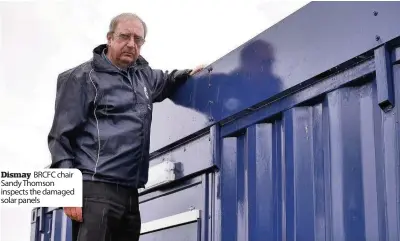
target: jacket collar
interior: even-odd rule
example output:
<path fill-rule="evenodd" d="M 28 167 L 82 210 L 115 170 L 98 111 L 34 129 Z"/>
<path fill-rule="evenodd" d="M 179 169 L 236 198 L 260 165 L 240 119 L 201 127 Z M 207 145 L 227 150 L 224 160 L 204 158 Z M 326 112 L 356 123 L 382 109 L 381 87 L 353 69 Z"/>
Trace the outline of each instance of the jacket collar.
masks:
<path fill-rule="evenodd" d="M 111 64 L 102 56 L 103 52 L 107 49 L 107 45 L 105 44 L 101 44 L 93 49 L 93 67 L 96 71 L 111 72 L 119 72 L 118 68 L 115 66 Z M 148 62 L 140 55 L 138 58 L 129 68 L 140 68 L 148 66 Z"/>

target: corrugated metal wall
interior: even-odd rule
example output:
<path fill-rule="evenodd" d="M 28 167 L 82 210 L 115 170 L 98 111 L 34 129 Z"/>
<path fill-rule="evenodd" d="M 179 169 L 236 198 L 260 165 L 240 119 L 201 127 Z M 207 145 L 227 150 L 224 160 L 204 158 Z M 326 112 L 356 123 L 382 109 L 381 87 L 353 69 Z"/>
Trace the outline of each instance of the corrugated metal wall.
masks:
<path fill-rule="evenodd" d="M 69 218 L 64 214 L 63 209 L 45 208 L 40 208 L 32 210 L 31 229 L 31 241 L 71 241 L 71 222 Z"/>
<path fill-rule="evenodd" d="M 148 229 L 140 239 L 149 241 L 165 239 L 203 241 L 260 241 L 271 240 L 374 241 L 378 240 L 395 241 L 400 240 L 400 115 L 396 100 L 400 98 L 400 48 L 394 51 L 394 58 L 381 61 L 386 52 L 379 48 L 371 58 L 346 70 L 320 80 L 304 89 L 296 91 L 253 112 L 248 115 L 219 127 L 213 126 L 209 134 L 202 135 L 154 159 L 151 165 L 167 160 L 179 164 L 179 180 L 143 194 L 140 198 L 143 222 Z M 44 209 L 34 210 L 32 218 L 32 240 L 71 241 L 70 223 L 61 210 Z"/>
<path fill-rule="evenodd" d="M 397 24 L 399 4 L 390 5 L 377 3 L 343 5 L 314 3 L 257 37 L 262 40 L 272 41 L 277 53 L 275 67 L 284 89 L 277 89 L 270 85 L 259 87 L 248 75 L 249 88 L 241 88 L 239 75 L 227 71 L 238 59 L 240 48 L 213 64 L 207 80 L 196 78 L 182 88 L 174 100 L 190 108 L 181 108 L 179 116 L 167 109 L 155 123 L 165 129 L 166 122 L 171 132 L 159 137 L 150 166 L 169 160 L 177 165 L 177 180 L 141 193 L 140 202 L 144 230 L 141 240 L 210 241 L 314 241 L 400 241 L 400 114 L 399 110 L 400 86 L 400 47 L 400 35 L 397 27 L 383 28 L 392 22 Z M 33 209 L 31 241 L 71 241 L 70 223 L 61 210 Z M 258 104 L 250 108 L 245 107 L 227 112 L 223 104 L 224 94 L 238 103 Z M 176 116 L 193 117 L 193 110 L 201 112 L 201 121 L 196 117 L 183 128 Z M 270 95 L 254 94 L 259 104 L 251 100 L 250 86 L 254 89 L 272 88 Z M 296 30 L 309 25 L 311 19 L 317 19 L 312 28 L 301 33 L 304 38 L 297 40 Z M 255 56 L 250 56 L 253 74 L 260 63 Z M 251 51 L 255 53 L 263 50 L 249 44 Z M 264 80 L 265 75 L 258 75 L 258 80 Z M 223 85 L 225 76 L 230 82 Z M 228 74 L 221 77 L 218 72 Z"/>
<path fill-rule="evenodd" d="M 399 240 L 400 221 L 399 150 L 399 115 L 397 107 L 383 111 L 378 103 L 382 84 L 379 80 L 380 71 L 376 69 L 376 73 L 368 75 L 360 79 L 353 79 L 348 75 L 339 74 L 331 78 L 338 79 L 349 76 L 342 87 L 324 92 L 319 88 L 321 93 L 278 113 L 271 117 L 261 110 L 256 114 L 260 120 L 262 116 L 268 118 L 226 135 L 222 140 L 221 161 L 222 222 L 221 229 L 233 231 L 222 233 L 222 241 L 242 240 L 260 241 L 265 240 L 355 240 Z M 400 65 L 395 65 L 393 70 L 395 83 L 396 96 L 400 99 Z M 353 72 L 360 72 L 360 68 L 355 67 Z M 307 91 L 313 92 L 314 87 L 310 87 Z M 375 67 L 379 69 L 379 63 L 375 63 Z"/>

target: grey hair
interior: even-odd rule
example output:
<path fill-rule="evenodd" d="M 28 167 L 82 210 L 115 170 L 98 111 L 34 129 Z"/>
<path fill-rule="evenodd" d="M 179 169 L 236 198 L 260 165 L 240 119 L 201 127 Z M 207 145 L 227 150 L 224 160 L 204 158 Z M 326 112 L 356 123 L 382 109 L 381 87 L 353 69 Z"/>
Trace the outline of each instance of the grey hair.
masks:
<path fill-rule="evenodd" d="M 109 30 L 108 34 L 114 33 L 115 30 L 120 20 L 124 19 L 131 18 L 139 20 L 142 24 L 144 31 L 144 38 L 146 38 L 147 32 L 147 28 L 146 24 L 137 14 L 131 13 L 123 13 L 114 17 L 111 21 L 109 26 Z"/>

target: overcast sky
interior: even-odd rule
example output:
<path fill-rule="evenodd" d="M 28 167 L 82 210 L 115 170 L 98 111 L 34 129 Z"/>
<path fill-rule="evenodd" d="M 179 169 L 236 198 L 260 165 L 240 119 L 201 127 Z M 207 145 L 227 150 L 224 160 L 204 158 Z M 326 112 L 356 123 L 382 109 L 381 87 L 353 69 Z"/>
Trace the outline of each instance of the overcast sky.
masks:
<path fill-rule="evenodd" d="M 95 46 L 105 42 L 108 25 L 112 17 L 122 12 L 135 12 L 146 21 L 149 31 L 142 53 L 153 67 L 168 70 L 174 68 L 191 68 L 199 64 L 211 63 L 309 2 L 302 0 L 291 1 L 231 0 L 168 0 L 136 1 L 132 0 L 122 1 L 87 0 L 65 1 L 56 0 L 50 1 L 13 1 L 5 2 L 0 0 L 0 101 L 1 105 L 0 120 L 0 169 L 20 167 L 35 168 L 42 168 L 51 163 L 47 145 L 47 136 L 53 117 L 56 80 L 58 73 L 89 59 Z M 30 208 L 1 208 L 0 241 L 30 241 Z"/>

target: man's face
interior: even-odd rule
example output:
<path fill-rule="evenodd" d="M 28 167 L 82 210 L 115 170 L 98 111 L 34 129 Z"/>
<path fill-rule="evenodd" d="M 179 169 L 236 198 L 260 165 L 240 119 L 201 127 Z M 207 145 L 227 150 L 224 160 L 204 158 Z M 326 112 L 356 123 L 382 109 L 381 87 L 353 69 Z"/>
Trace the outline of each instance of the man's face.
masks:
<path fill-rule="evenodd" d="M 107 36 L 108 42 L 108 53 L 112 61 L 117 65 L 121 67 L 127 67 L 134 62 L 135 62 L 140 54 L 140 49 L 144 42 L 144 29 L 142 24 L 139 20 L 130 18 L 131 19 L 122 19 L 118 24 L 114 32 Z"/>

